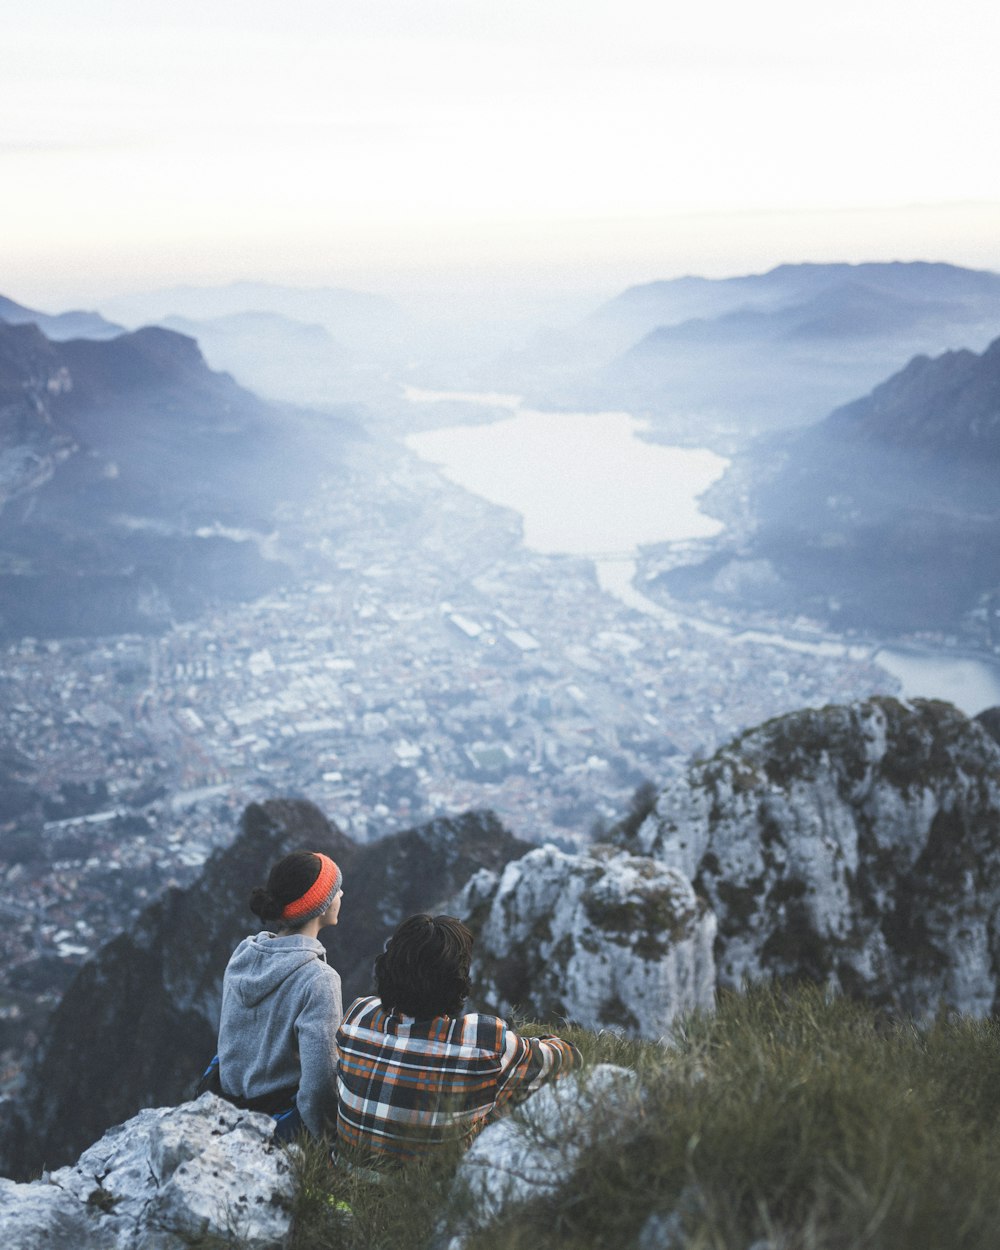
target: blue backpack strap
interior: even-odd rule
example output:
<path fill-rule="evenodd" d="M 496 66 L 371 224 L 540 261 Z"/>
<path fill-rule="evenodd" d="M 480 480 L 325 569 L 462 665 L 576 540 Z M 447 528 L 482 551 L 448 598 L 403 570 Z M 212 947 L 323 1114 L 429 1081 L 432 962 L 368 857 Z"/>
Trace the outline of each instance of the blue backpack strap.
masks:
<path fill-rule="evenodd" d="M 303 1121 L 296 1105 L 294 1104 L 285 1111 L 273 1113 L 275 1123 L 274 1135 L 277 1140 L 286 1141 L 293 1140 L 304 1127 Z"/>
<path fill-rule="evenodd" d="M 219 1067 L 219 1057 L 217 1053 L 202 1074 L 195 1089 L 195 1099 L 207 1091 L 223 1097 Z"/>
<path fill-rule="evenodd" d="M 202 1074 L 196 1086 L 195 1098 L 206 1092 L 210 1092 L 224 1099 L 240 1109 L 260 1111 L 272 1116 L 276 1124 L 275 1135 L 283 1140 L 292 1140 L 304 1126 L 295 1101 L 298 1091 L 297 1086 L 275 1091 L 257 1098 L 248 1099 L 226 1094 L 221 1085 L 219 1057 L 217 1053 Z"/>

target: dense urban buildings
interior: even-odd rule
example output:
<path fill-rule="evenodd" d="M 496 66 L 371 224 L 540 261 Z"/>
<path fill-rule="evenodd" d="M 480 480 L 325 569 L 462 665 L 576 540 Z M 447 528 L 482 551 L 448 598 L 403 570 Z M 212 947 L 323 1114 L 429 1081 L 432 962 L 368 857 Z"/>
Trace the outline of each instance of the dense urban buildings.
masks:
<path fill-rule="evenodd" d="M 177 625 L 163 636 L 51 641 L 26 639 L 5 649 L 2 666 L 7 802 L 1 910 L 0 1037 L 16 1036 L 56 997 L 79 960 L 121 928 L 167 883 L 188 881 L 213 848 L 230 840 L 244 805 L 272 794 L 307 796 L 358 841 L 371 839 L 441 814 L 489 806 L 521 837 L 580 842 L 622 817 L 640 783 L 662 783 L 690 755 L 708 752 L 734 732 L 790 709 L 893 689 L 893 680 L 871 662 L 798 653 L 665 623 L 632 610 L 600 589 L 589 561 L 527 553 L 516 517 L 449 484 L 426 464 L 369 448 L 356 456 L 351 481 L 288 510 L 281 541 L 307 558 L 326 558 L 324 579 Z"/>

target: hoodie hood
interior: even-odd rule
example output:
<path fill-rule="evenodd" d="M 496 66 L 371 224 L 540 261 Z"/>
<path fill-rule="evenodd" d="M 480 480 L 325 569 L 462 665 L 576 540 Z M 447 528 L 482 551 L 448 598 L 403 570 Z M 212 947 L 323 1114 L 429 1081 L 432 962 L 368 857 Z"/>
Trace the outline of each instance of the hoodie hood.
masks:
<path fill-rule="evenodd" d="M 317 962 L 326 963 L 326 951 L 318 939 L 299 934 L 279 937 L 266 931 L 244 940 L 234 952 L 227 971 L 238 998 L 246 1007 L 254 1007 L 306 964 Z"/>

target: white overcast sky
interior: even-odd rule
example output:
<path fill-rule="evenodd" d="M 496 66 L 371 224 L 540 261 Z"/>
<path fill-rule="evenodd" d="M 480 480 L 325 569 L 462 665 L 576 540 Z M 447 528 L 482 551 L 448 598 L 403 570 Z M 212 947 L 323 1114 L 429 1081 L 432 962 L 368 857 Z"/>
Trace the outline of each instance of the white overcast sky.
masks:
<path fill-rule="evenodd" d="M 1000 164 L 998 158 L 1000 7 L 995 0 L 839 0 L 821 5 L 795 0 L 691 0 L 350 0 L 5 0 L 0 15 L 0 292 L 31 303 L 159 285 L 250 277 L 304 283 L 338 282 L 373 289 L 462 281 L 613 286 L 686 272 L 741 273 L 785 260 L 929 258 L 1000 269 Z"/>

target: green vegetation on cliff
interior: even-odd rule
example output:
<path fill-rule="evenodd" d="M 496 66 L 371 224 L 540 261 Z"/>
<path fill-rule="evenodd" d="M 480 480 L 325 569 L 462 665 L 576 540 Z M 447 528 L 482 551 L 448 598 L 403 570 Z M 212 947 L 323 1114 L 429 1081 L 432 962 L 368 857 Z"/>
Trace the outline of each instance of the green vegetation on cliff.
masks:
<path fill-rule="evenodd" d="M 848 1250 L 995 1250 L 1000 1213 L 1000 1023 L 943 1015 L 926 1029 L 810 987 L 787 989 L 757 987 L 744 994 L 723 994 L 716 1014 L 688 1018 L 673 1049 L 575 1029 L 561 1030 L 583 1049 L 590 1063 L 613 1063 L 635 1069 L 640 1079 L 624 1130 L 599 1141 L 578 1158 L 558 1192 L 517 1208 L 463 1244 L 466 1250 L 578 1247 L 673 1246 L 701 1250 Z M 294 1250 L 344 1247 L 353 1250 L 407 1250 L 448 1244 L 447 1232 L 463 1224 L 450 1187 L 456 1159 L 405 1171 L 376 1187 L 343 1176 L 314 1147 L 303 1160 Z M 337 1210 L 336 1201 L 349 1203 L 353 1217 Z"/>

